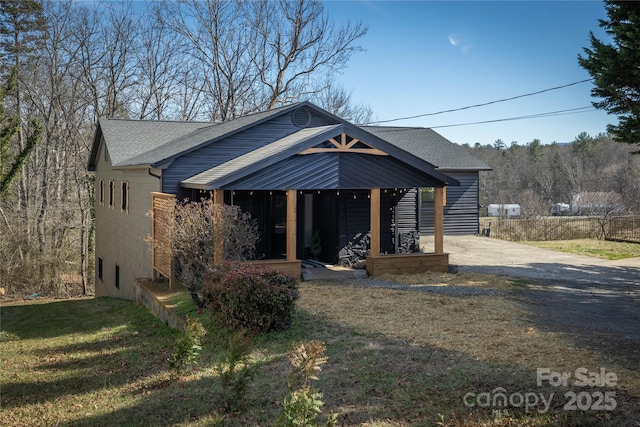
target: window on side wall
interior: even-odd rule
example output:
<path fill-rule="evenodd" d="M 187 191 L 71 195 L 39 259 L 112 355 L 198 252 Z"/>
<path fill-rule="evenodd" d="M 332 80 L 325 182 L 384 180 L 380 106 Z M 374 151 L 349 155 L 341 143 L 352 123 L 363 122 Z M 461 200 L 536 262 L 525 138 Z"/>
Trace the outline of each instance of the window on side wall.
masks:
<path fill-rule="evenodd" d="M 117 265 L 115 265 L 115 286 L 118 290 L 120 287 L 120 267 Z"/>
<path fill-rule="evenodd" d="M 104 205 L 105 197 L 105 184 L 104 180 L 100 180 L 99 187 L 99 203 L 100 205 Z"/>
<path fill-rule="evenodd" d="M 99 257 L 98 260 L 98 277 L 100 281 L 103 281 L 103 261 L 102 257 Z"/>
<path fill-rule="evenodd" d="M 422 202 L 433 202 L 435 199 L 435 188 L 433 187 L 423 187 L 422 189 L 421 187 L 422 198 Z"/>
<path fill-rule="evenodd" d="M 115 202 L 115 181 L 110 181 L 109 184 L 109 207 L 114 208 Z"/>
<path fill-rule="evenodd" d="M 129 183 L 127 182 L 122 182 L 121 187 L 121 212 L 129 213 L 128 212 L 129 206 Z"/>

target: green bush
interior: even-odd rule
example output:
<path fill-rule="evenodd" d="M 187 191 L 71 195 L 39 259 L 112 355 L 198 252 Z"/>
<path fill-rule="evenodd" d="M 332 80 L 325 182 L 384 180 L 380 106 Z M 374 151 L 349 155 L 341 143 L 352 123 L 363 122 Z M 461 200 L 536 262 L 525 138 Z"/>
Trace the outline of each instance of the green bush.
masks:
<path fill-rule="evenodd" d="M 234 412 L 241 411 L 246 405 L 246 395 L 251 381 L 254 377 L 256 371 L 256 367 L 250 363 L 250 356 L 252 345 L 250 338 L 245 335 L 245 331 L 242 330 L 229 337 L 226 347 L 220 356 L 216 364 L 216 369 L 219 375 L 221 387 L 221 400 L 224 411 Z"/>
<path fill-rule="evenodd" d="M 212 271 L 205 277 L 204 288 L 204 294 L 205 304 L 209 309 L 214 320 L 220 326 L 234 330 L 245 330 L 252 334 L 282 330 L 290 325 L 295 309 L 295 302 L 299 297 L 297 280 L 290 276 L 258 266 L 232 264 L 228 264 L 218 270 Z"/>
<path fill-rule="evenodd" d="M 192 318 L 188 318 L 185 325 L 185 329 L 178 338 L 176 342 L 173 354 L 168 360 L 170 368 L 176 372 L 184 371 L 192 365 L 197 364 L 199 360 L 202 347 L 202 339 L 206 332 L 205 327 L 196 319 Z"/>

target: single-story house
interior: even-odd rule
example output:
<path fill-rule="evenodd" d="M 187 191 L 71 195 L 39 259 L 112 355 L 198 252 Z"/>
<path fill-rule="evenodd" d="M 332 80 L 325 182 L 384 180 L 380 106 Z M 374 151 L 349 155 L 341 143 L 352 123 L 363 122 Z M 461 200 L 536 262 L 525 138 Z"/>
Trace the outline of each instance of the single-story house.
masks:
<path fill-rule="evenodd" d="M 134 299 L 134 280 L 167 273 L 153 257 L 145 240 L 153 231 L 153 220 L 147 213 L 165 198 L 197 200 L 211 196 L 216 203 L 233 204 L 250 213 L 257 222 L 261 236 L 257 250 L 260 261 L 295 274 L 300 272 L 300 260 L 308 256 L 314 234 L 322 241 L 320 260 L 337 263 L 349 247 L 359 244 L 367 247 L 367 272 L 373 276 L 392 269 L 418 268 L 447 271 L 448 255 L 443 253 L 443 238 L 446 226 L 453 232 L 478 233 L 478 172 L 490 168 L 468 155 L 463 149 L 428 129 L 358 126 L 333 115 L 307 101 L 216 123 L 99 119 L 88 166 L 95 173 L 96 191 L 95 228 L 96 294 Z M 435 235 L 434 253 L 418 254 L 420 232 Z"/>
<path fill-rule="evenodd" d="M 572 215 L 592 215 L 601 216 L 621 214 L 625 209 L 624 201 L 620 193 L 613 192 L 584 192 L 572 195 L 571 208 Z"/>

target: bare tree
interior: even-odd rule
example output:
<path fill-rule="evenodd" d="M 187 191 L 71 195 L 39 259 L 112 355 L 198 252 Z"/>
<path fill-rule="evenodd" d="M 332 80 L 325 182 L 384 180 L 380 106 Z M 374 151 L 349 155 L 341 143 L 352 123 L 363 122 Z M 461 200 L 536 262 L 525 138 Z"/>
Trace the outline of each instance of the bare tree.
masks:
<path fill-rule="evenodd" d="M 325 14 L 322 3 L 314 0 L 283 1 L 269 1 L 261 0 L 253 2 L 209 0 L 185 0 L 178 2 L 163 2 L 157 9 L 164 22 L 186 41 L 184 53 L 196 59 L 201 71 L 204 91 L 210 101 L 208 108 L 210 120 L 226 120 L 261 109 L 269 109 L 298 100 L 307 99 L 330 88 L 331 79 L 345 67 L 352 53 L 362 49 L 354 43 L 366 33 L 366 27 L 360 23 L 338 26 Z M 367 114 L 366 107 L 352 107 L 353 110 Z"/>
<path fill-rule="evenodd" d="M 251 66 L 250 50 L 251 31 L 243 18 L 241 3 L 237 1 L 207 0 L 185 0 L 178 2 L 164 2 L 159 10 L 161 18 L 175 33 L 183 38 L 185 42 L 184 52 L 198 61 L 189 63 L 201 68 L 204 89 L 210 102 L 208 109 L 209 120 L 228 120 L 255 109 L 254 98 L 254 83 L 256 79 L 255 72 Z"/>
<path fill-rule="evenodd" d="M 153 118 L 159 120 L 167 118 L 167 113 L 171 106 L 171 101 L 177 97 L 179 89 L 179 70 L 189 64 L 183 64 L 183 56 L 179 54 L 182 48 L 179 39 L 175 38 L 169 27 L 155 16 L 146 15 L 139 21 L 142 25 L 139 33 L 140 47 L 135 53 L 137 57 L 139 78 L 136 87 L 136 103 L 138 107 L 137 116 L 141 119 Z"/>
<path fill-rule="evenodd" d="M 317 85 L 317 76 L 327 75 L 331 76 L 341 71 L 348 61 L 352 53 L 362 49 L 354 43 L 366 34 L 367 28 L 360 22 L 347 24 L 337 27 L 325 13 L 322 3 L 316 0 L 274 1 L 263 0 L 249 3 L 248 13 L 252 29 L 256 32 L 257 36 L 252 59 L 261 82 L 264 86 L 265 106 L 269 108 L 289 103 L 322 91 L 324 87 Z"/>
<path fill-rule="evenodd" d="M 1 19 L 0 32 L 0 45 L 2 49 L 2 61 L 5 67 L 9 67 L 9 74 L 14 73 L 16 79 L 13 89 L 15 97 L 15 113 L 18 125 L 17 140 L 19 157 L 28 156 L 33 149 L 27 145 L 27 138 L 23 123 L 28 122 L 23 120 L 23 103 L 22 86 L 24 82 L 23 69 L 29 66 L 33 57 L 37 52 L 42 39 L 42 33 L 45 23 L 41 3 L 31 0 L 7 0 L 0 3 L 0 15 Z M 18 206 L 22 214 L 22 225 L 27 233 L 27 244 L 31 239 L 28 211 L 30 194 L 27 187 L 27 181 L 25 169 L 20 167 L 19 198 L 20 202 Z"/>
<path fill-rule="evenodd" d="M 85 89 L 91 98 L 95 117 L 117 117 L 126 118 L 130 116 L 131 102 L 137 80 L 137 57 L 135 53 L 137 47 L 138 27 L 132 3 L 128 2 L 105 2 L 91 9 L 87 7 L 78 7 L 76 10 L 79 16 L 76 35 L 80 58 L 79 66 L 83 72 L 83 79 L 86 85 Z"/>
<path fill-rule="evenodd" d="M 322 108 L 344 119 L 357 124 L 363 124 L 372 122 L 373 112 L 369 105 L 353 103 L 352 93 L 347 92 L 344 88 L 329 77 L 327 77 L 325 82 L 322 86 L 322 90 L 316 93 L 311 97 L 311 101 L 315 103 Z"/>

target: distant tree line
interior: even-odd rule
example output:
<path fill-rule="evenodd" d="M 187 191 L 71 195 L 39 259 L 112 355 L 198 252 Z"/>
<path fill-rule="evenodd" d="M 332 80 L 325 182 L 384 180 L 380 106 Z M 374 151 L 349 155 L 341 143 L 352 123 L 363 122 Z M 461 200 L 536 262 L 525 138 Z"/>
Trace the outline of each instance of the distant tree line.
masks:
<path fill-rule="evenodd" d="M 488 164 L 494 170 L 480 173 L 480 202 L 483 208 L 480 213 L 486 215 L 487 204 L 517 203 L 521 206 L 522 216 L 531 217 L 550 215 L 552 206 L 557 203 L 565 203 L 570 204 L 574 195 L 584 193 L 602 193 L 619 194 L 624 204 L 624 212 L 640 214 L 640 156 L 631 154 L 636 149 L 631 145 L 615 141 L 609 136 L 603 133 L 594 137 L 582 132 L 572 143 L 543 145 L 539 140 L 535 139 L 527 144 L 512 143 L 508 145 L 497 139 L 493 145 L 482 145 L 477 143 L 473 146 L 466 144 L 466 148 L 472 155 Z"/>
<path fill-rule="evenodd" d="M 223 121 L 256 111 L 272 108 L 300 100 L 310 100 L 334 113 L 357 122 L 367 122 L 371 114 L 369 107 L 352 102 L 350 94 L 334 81 L 353 53 L 361 50 L 356 42 L 368 31 L 362 23 L 354 22 L 338 25 L 324 10 L 322 2 L 314 0 L 285 1 L 193 0 L 147 2 L 131 1 L 77 2 L 73 1 L 1 0 L 0 5 L 0 77 L 4 83 L 0 89 L 0 286 L 10 293 L 65 293 L 68 284 L 81 285 L 82 293 L 90 293 L 93 284 L 92 261 L 94 182 L 86 170 L 96 124 L 99 117 L 139 119 Z"/>

